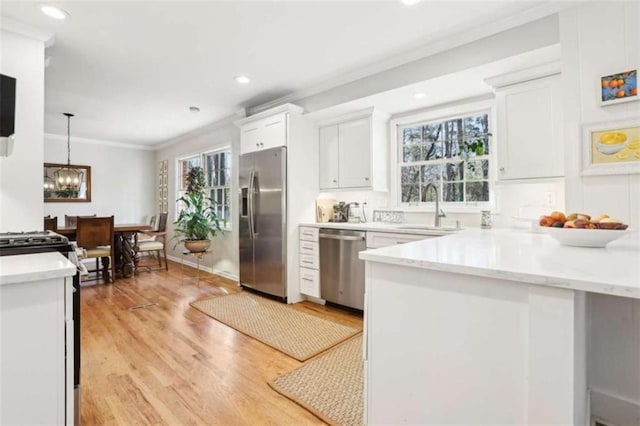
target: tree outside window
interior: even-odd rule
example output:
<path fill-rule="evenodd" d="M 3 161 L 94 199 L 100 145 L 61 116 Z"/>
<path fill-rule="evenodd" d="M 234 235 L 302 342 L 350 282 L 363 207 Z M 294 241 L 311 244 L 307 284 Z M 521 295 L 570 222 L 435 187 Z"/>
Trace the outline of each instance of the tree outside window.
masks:
<path fill-rule="evenodd" d="M 426 190 L 427 183 L 433 183 L 438 187 L 443 203 L 473 204 L 490 202 L 489 179 L 489 169 L 492 158 L 492 150 L 490 140 L 489 113 L 483 112 L 450 119 L 409 125 L 399 127 L 399 159 L 401 204 L 417 204 L 435 202 L 435 192 Z"/>

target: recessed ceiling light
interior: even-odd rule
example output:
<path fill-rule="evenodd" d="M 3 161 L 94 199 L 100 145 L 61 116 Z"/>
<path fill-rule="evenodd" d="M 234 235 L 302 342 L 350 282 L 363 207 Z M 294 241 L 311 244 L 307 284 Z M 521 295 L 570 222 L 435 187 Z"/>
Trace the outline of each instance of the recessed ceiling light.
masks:
<path fill-rule="evenodd" d="M 199 108 L 195 106 L 191 106 L 190 105 L 189 110 L 191 113 L 196 113 L 200 112 L 200 108 Z"/>
<path fill-rule="evenodd" d="M 249 77 L 248 77 L 245 75 L 240 75 L 235 77 L 236 82 L 242 84 L 248 84 L 250 81 Z"/>
<path fill-rule="evenodd" d="M 52 18 L 59 20 L 63 20 L 70 16 L 68 12 L 64 11 L 64 10 L 52 5 L 45 5 L 41 5 L 40 9 L 43 13 Z"/>
<path fill-rule="evenodd" d="M 412 6 L 420 2 L 422 0 L 400 0 L 402 4 L 404 4 L 406 6 Z"/>
<path fill-rule="evenodd" d="M 415 93 L 414 96 L 416 99 L 421 99 L 425 97 L 425 94 L 423 93 Z"/>

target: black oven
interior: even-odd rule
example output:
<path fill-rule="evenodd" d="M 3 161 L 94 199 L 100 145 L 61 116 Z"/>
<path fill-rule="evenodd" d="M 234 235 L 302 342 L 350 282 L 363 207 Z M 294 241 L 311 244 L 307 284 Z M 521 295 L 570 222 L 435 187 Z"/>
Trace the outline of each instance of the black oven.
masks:
<path fill-rule="evenodd" d="M 0 233 L 0 256 L 40 253 L 57 251 L 64 255 L 73 263 L 77 265 L 79 264 L 74 246 L 69 241 L 67 237 L 55 233 L 51 231 L 34 231 L 32 232 L 16 232 Z M 78 270 L 73 278 L 73 303 L 74 339 L 74 397 L 75 401 L 74 406 L 75 413 L 74 424 L 79 425 L 80 387 L 80 330 L 81 326 L 80 319 L 80 274 Z"/>

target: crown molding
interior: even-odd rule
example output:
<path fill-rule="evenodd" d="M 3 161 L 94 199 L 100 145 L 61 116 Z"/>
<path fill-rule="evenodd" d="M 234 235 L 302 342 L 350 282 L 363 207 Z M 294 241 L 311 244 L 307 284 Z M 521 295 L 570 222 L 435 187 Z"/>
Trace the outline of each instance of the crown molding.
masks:
<path fill-rule="evenodd" d="M 168 148 L 172 146 L 219 129 L 231 125 L 244 113 L 244 109 L 240 109 L 234 114 L 214 122 L 208 125 L 203 126 L 183 134 L 158 143 L 151 146 L 153 147 L 150 148 L 157 151 Z"/>
<path fill-rule="evenodd" d="M 46 48 L 53 45 L 55 41 L 55 35 L 53 32 L 41 29 L 7 17 L 2 17 L 0 20 L 0 30 L 10 32 L 32 39 L 43 42 Z"/>
<path fill-rule="evenodd" d="M 259 120 L 276 114 L 285 113 L 298 114 L 302 114 L 304 110 L 302 107 L 290 103 L 286 103 L 281 105 L 261 111 L 244 118 L 242 118 L 233 122 L 236 126 L 240 127 L 245 124 Z"/>
<path fill-rule="evenodd" d="M 118 142 L 108 141 L 104 140 L 92 139 L 73 136 L 72 141 L 87 144 L 99 145 L 130 149 L 136 149 L 141 150 L 152 151 L 156 150 L 155 146 L 151 146 Z M 44 133 L 45 139 L 48 139 L 67 142 L 67 136 L 50 133 Z"/>

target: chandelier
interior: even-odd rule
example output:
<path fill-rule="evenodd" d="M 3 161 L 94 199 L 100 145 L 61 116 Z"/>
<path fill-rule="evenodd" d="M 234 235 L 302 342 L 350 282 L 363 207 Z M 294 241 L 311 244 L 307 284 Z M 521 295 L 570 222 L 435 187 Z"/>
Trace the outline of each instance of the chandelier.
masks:
<path fill-rule="evenodd" d="M 78 197 L 78 196 L 83 179 L 84 171 L 71 167 L 70 156 L 70 120 L 74 115 L 70 113 L 63 113 L 67 118 L 67 139 L 68 157 L 67 166 L 59 168 L 54 174 L 57 195 L 67 198 L 70 197 Z"/>

